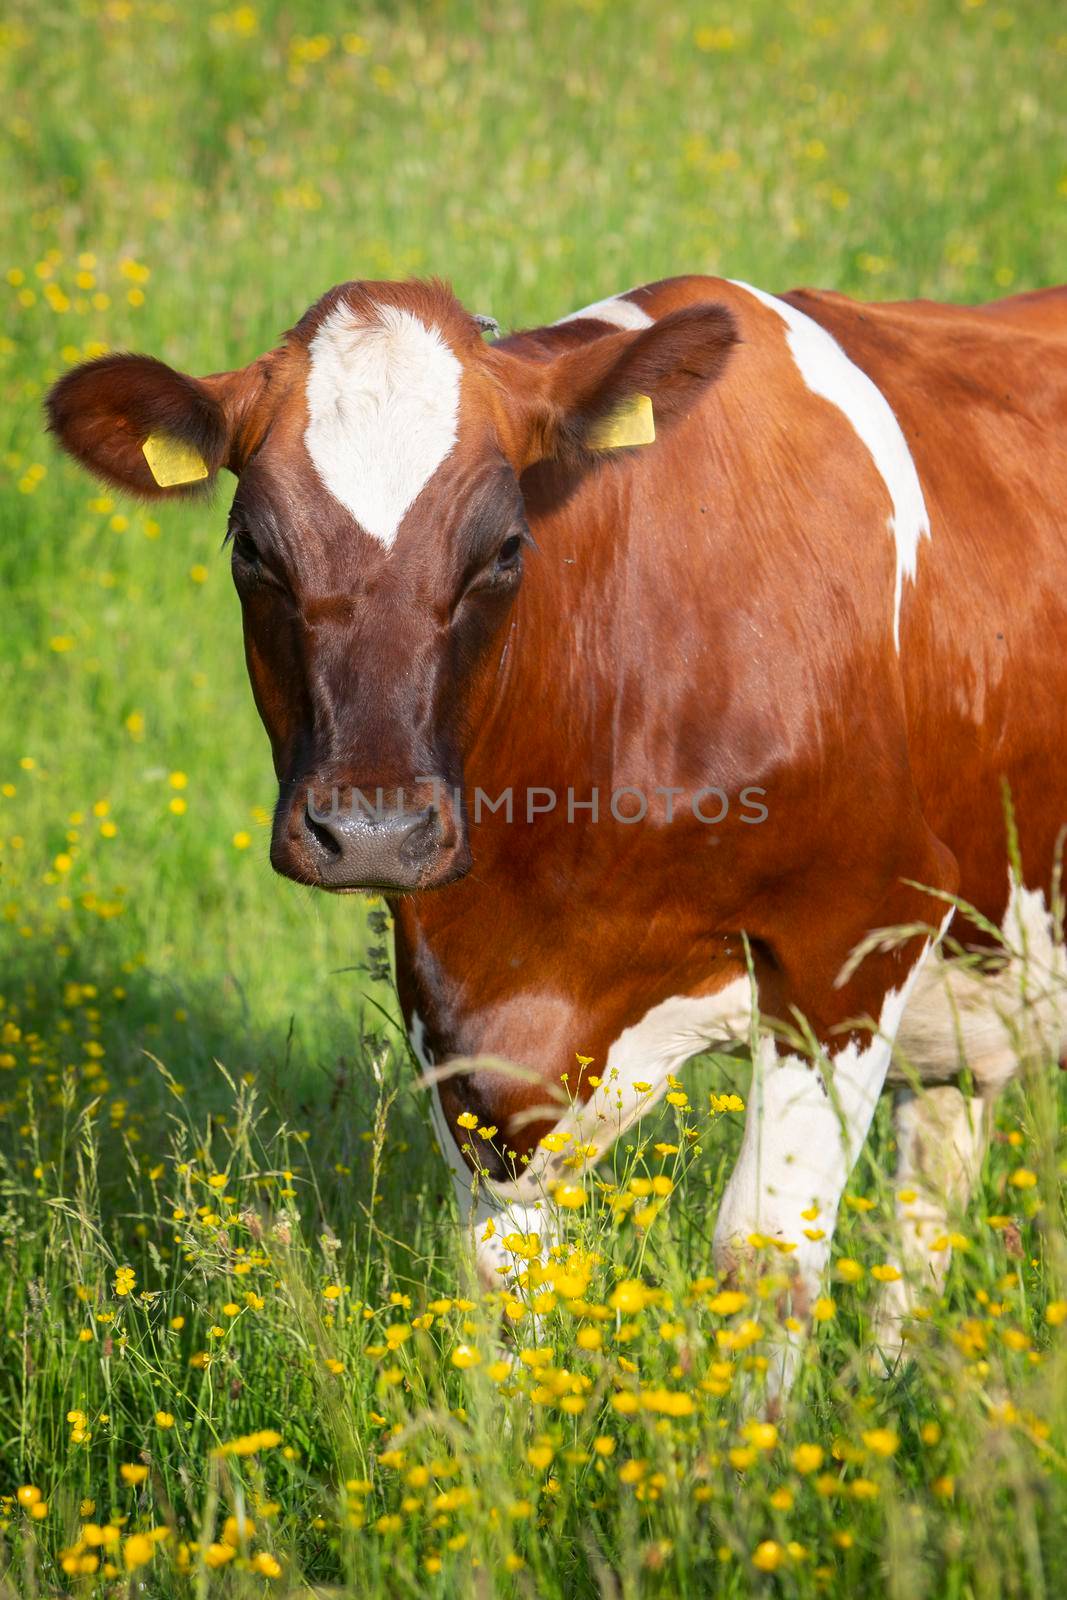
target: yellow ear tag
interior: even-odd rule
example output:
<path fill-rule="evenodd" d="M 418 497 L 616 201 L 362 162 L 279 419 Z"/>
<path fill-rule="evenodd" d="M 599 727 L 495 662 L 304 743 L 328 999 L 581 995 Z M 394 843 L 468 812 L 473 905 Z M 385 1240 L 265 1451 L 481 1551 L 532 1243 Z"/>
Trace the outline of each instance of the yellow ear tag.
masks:
<path fill-rule="evenodd" d="M 611 413 L 602 419 L 589 431 L 588 442 L 592 449 L 611 449 L 644 445 L 654 442 L 656 435 L 651 397 L 644 394 L 635 394 L 624 401 Z"/>
<path fill-rule="evenodd" d="M 158 486 L 167 487 L 189 483 L 205 479 L 209 474 L 209 468 L 199 452 L 173 437 L 163 433 L 153 433 L 144 442 L 142 447 L 143 453 Z"/>

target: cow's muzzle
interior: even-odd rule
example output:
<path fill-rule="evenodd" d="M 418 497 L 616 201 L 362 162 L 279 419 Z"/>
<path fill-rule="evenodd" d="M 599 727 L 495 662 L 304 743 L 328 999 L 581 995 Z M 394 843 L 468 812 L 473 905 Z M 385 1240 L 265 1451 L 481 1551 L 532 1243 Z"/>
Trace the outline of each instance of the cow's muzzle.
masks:
<path fill-rule="evenodd" d="M 305 884 L 336 892 L 363 890 L 405 892 L 440 887 L 463 876 L 471 866 L 462 814 L 447 784 L 430 781 L 405 790 L 375 793 L 370 799 L 363 790 L 315 784 L 300 786 L 279 806 L 270 858 L 276 870 Z"/>

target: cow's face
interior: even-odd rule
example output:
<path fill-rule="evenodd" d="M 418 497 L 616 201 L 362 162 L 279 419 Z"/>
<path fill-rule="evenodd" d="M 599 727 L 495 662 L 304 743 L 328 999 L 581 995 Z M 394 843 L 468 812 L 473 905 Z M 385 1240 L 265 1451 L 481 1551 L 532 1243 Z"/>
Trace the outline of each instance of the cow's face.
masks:
<path fill-rule="evenodd" d="M 257 705 L 270 737 L 280 788 L 270 855 L 275 868 L 299 881 L 335 891 L 374 888 L 395 892 L 440 886 L 462 875 L 471 863 L 460 793 L 463 740 L 495 657 L 531 551 L 519 478 L 526 467 L 549 456 L 570 456 L 578 470 L 592 464 L 605 419 L 636 394 L 651 394 L 660 425 L 683 413 L 724 362 L 734 337 L 729 315 L 717 306 L 689 307 L 635 334 L 576 324 L 530 349 L 486 346 L 477 321 L 439 284 L 344 284 L 313 307 L 277 351 L 236 372 L 193 380 L 147 357 L 109 356 L 69 373 L 48 398 L 52 428 L 71 452 L 102 477 L 147 496 L 194 492 L 226 465 L 239 477 L 228 532 L 234 581 L 242 604 L 247 661 Z M 143 449 L 146 439 L 184 447 L 186 466 L 153 475 Z M 158 484 L 176 471 L 199 472 L 199 481 Z"/>

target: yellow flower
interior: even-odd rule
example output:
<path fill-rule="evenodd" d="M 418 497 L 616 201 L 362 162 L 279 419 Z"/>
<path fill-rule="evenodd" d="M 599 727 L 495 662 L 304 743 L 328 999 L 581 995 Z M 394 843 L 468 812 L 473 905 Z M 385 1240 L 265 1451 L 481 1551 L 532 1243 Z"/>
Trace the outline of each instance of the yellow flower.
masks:
<path fill-rule="evenodd" d="M 888 1458 L 894 1454 L 899 1447 L 900 1439 L 898 1434 L 892 1429 L 880 1427 L 862 1432 L 862 1438 L 867 1449 L 878 1455 Z"/>
<path fill-rule="evenodd" d="M 238 1517 L 231 1515 L 225 1519 L 222 1536 L 223 1541 L 236 1548 L 243 1541 L 249 1540 L 255 1534 L 255 1524 L 246 1516 Z"/>
<path fill-rule="evenodd" d="M 161 1428 L 168 1429 L 174 1426 L 174 1416 L 168 1412 L 160 1410 L 155 1413 L 155 1418 L 156 1424 Z"/>
<path fill-rule="evenodd" d="M 245 850 L 250 846 L 252 841 L 251 836 L 248 832 L 242 830 L 235 833 L 232 837 L 232 843 L 235 848 L 239 850 Z M 263 1552 L 264 1559 L 273 1561 L 273 1557 L 266 1556 Z"/>
<path fill-rule="evenodd" d="M 671 1390 L 664 1387 L 645 1390 L 641 1398 L 644 1409 L 664 1415 L 678 1417 L 691 1415 L 695 1409 L 695 1404 L 691 1396 L 683 1391 Z"/>
<path fill-rule="evenodd" d="M 462 1113 L 457 1116 L 457 1125 L 465 1129 L 472 1130 L 478 1128 L 479 1118 L 473 1113 L 468 1111 Z"/>
<path fill-rule="evenodd" d="M 617 1285 L 610 1296 L 609 1303 L 611 1309 L 630 1315 L 641 1312 L 651 1299 L 651 1293 L 643 1283 L 638 1280 L 624 1280 Z"/>
<path fill-rule="evenodd" d="M 235 1455 L 243 1457 L 258 1453 L 260 1451 L 277 1447 L 281 1442 L 281 1435 L 274 1430 L 264 1429 L 252 1434 L 238 1437 L 219 1446 L 211 1453 L 215 1456 L 220 1457 Z"/>
<path fill-rule="evenodd" d="M 471 1368 L 479 1364 L 482 1358 L 477 1349 L 469 1344 L 461 1343 L 456 1346 L 452 1352 L 450 1359 L 453 1366 L 462 1370 Z"/>
<path fill-rule="evenodd" d="M 832 1320 L 835 1314 L 835 1307 L 832 1298 L 821 1296 L 816 1299 L 812 1307 L 812 1316 L 814 1321 L 821 1322 Z"/>
<path fill-rule="evenodd" d="M 849 1283 L 857 1283 L 864 1275 L 864 1269 L 861 1264 L 850 1258 L 840 1258 L 836 1264 L 836 1271 L 839 1278 L 843 1281 Z"/>
<path fill-rule="evenodd" d="M 567 1209 L 578 1209 L 586 1203 L 587 1197 L 585 1189 L 580 1184 L 573 1184 L 559 1183 L 553 1191 L 553 1199 L 557 1205 Z"/>
<path fill-rule="evenodd" d="M 43 1498 L 41 1490 L 33 1485 L 24 1485 L 18 1488 L 16 1497 L 19 1504 L 27 1509 L 41 1502 Z"/>
<path fill-rule="evenodd" d="M 897 1267 L 889 1263 L 874 1265 L 871 1270 L 873 1278 L 880 1282 L 892 1282 L 900 1280 L 902 1275 Z"/>
<path fill-rule="evenodd" d="M 123 1463 L 119 1465 L 120 1475 L 125 1483 L 130 1486 L 136 1486 L 144 1482 L 148 1476 L 148 1469 L 147 1465 Z"/>
<path fill-rule="evenodd" d="M 713 1314 L 727 1316 L 734 1314 L 748 1304 L 749 1298 L 748 1294 L 734 1290 L 722 1290 L 708 1301 L 709 1308 Z"/>
<path fill-rule="evenodd" d="M 1037 1185 L 1037 1175 L 1028 1168 L 1021 1167 L 1010 1173 L 1009 1182 L 1015 1187 L 1021 1189 L 1031 1188 Z"/>
<path fill-rule="evenodd" d="M 251 1558 L 251 1565 L 254 1571 L 263 1576 L 270 1578 L 276 1578 L 281 1575 L 282 1567 L 275 1557 L 266 1551 L 260 1551 Z"/>
<path fill-rule="evenodd" d="M 170 773 L 168 780 L 170 787 L 176 790 L 182 790 L 186 788 L 188 784 L 188 777 L 183 771 L 177 770 Z"/>
<path fill-rule="evenodd" d="M 546 1150 L 551 1153 L 560 1153 L 571 1139 L 571 1135 L 566 1132 L 555 1131 L 539 1139 L 539 1148 Z"/>
<path fill-rule="evenodd" d="M 758 1545 L 752 1557 L 753 1565 L 759 1570 L 765 1572 L 776 1572 L 785 1559 L 785 1552 L 780 1544 L 774 1540 L 765 1540 Z"/>
<path fill-rule="evenodd" d="M 550 1466 L 554 1457 L 554 1450 L 548 1444 L 538 1444 L 530 1447 L 527 1451 L 527 1461 L 538 1470 L 543 1471 Z"/>
<path fill-rule="evenodd" d="M 1067 1300 L 1055 1300 L 1048 1304 L 1045 1311 L 1045 1319 L 1049 1326 L 1057 1327 L 1067 1320 Z"/>
<path fill-rule="evenodd" d="M 594 1451 L 598 1456 L 605 1457 L 611 1456 L 614 1452 L 616 1448 L 616 1441 L 612 1436 L 600 1435 L 595 1438 L 593 1445 Z"/>
<path fill-rule="evenodd" d="M 824 1458 L 824 1451 L 820 1445 L 812 1443 L 801 1443 L 794 1450 L 791 1458 L 794 1469 L 803 1476 L 818 1470 L 821 1466 Z"/>
<path fill-rule="evenodd" d="M 127 1570 L 132 1571 L 147 1564 L 152 1558 L 155 1550 L 155 1543 L 143 1533 L 137 1533 L 126 1539 L 123 1544 L 123 1558 Z"/>
<path fill-rule="evenodd" d="M 741 1097 L 733 1093 L 723 1095 L 712 1093 L 710 1097 L 710 1109 L 713 1113 L 736 1112 L 744 1111 L 745 1105 Z"/>

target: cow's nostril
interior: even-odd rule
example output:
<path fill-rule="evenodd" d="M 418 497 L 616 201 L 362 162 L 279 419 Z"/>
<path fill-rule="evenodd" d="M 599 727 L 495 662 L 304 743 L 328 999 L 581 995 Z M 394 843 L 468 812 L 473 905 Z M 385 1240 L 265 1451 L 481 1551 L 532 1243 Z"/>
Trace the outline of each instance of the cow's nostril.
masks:
<path fill-rule="evenodd" d="M 412 865 L 416 864 L 437 844 L 440 831 L 437 809 L 430 805 L 404 828 L 400 841 L 399 852 L 401 858 Z"/>
<path fill-rule="evenodd" d="M 304 821 L 306 829 L 327 852 L 333 856 L 338 857 L 342 855 L 343 849 L 342 843 L 328 827 L 312 816 L 309 808 L 305 807 Z"/>

